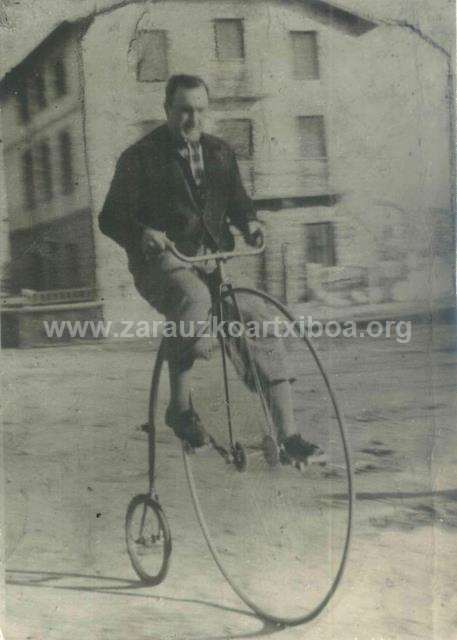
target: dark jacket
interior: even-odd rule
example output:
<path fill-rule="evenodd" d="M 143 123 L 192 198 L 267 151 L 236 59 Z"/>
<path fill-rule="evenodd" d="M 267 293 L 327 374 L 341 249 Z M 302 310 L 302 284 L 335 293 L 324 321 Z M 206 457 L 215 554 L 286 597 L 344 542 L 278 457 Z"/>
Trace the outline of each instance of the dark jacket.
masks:
<path fill-rule="evenodd" d="M 141 249 L 141 238 L 145 226 L 165 232 L 183 253 L 191 255 L 196 253 L 204 240 L 213 244 L 213 249 L 232 250 L 234 243 L 228 224 L 232 224 L 244 233 L 248 221 L 256 218 L 253 205 L 242 184 L 234 153 L 224 141 L 211 135 L 203 134 L 201 141 L 205 166 L 206 182 L 201 191 L 195 184 L 188 163 L 180 156 L 167 125 L 163 125 L 123 152 L 117 164 L 116 171 L 99 218 L 99 225 L 102 232 L 114 240 L 126 250 L 131 259 L 139 256 Z"/>

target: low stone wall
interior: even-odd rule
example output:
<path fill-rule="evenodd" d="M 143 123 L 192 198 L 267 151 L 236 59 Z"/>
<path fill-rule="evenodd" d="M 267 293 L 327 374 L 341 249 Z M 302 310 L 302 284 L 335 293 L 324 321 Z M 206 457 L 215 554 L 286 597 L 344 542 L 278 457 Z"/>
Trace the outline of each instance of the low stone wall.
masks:
<path fill-rule="evenodd" d="M 50 323 L 54 321 L 61 322 L 65 321 L 74 322 L 99 321 L 103 320 L 103 309 L 101 303 L 82 303 L 82 304 L 47 306 L 33 306 L 17 308 L 3 309 L 1 313 L 1 347 L 6 348 L 22 348 L 53 345 L 69 343 L 73 340 L 94 340 L 94 334 L 88 330 L 86 337 L 71 338 L 66 331 L 61 337 L 47 337 L 44 322 Z"/>

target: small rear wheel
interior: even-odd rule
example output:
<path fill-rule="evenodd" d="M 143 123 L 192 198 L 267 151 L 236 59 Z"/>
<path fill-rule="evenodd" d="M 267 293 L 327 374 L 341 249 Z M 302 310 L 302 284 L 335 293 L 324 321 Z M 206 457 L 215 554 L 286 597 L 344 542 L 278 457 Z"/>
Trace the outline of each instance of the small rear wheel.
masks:
<path fill-rule="evenodd" d="M 147 585 L 157 585 L 163 581 L 167 574 L 172 547 L 171 536 L 168 523 L 159 503 L 148 495 L 137 495 L 131 501 L 126 512 L 126 543 L 128 552 L 133 568 L 141 580 Z"/>

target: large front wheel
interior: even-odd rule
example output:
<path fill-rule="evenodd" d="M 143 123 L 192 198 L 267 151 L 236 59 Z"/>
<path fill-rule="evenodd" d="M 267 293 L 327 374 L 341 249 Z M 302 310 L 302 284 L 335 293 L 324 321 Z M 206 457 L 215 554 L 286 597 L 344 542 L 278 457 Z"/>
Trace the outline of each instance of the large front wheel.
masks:
<path fill-rule="evenodd" d="M 197 362 L 193 368 L 193 402 L 205 425 L 219 447 L 230 451 L 235 440 L 240 443 L 248 464 L 242 469 L 223 458 L 215 447 L 200 455 L 184 449 L 184 463 L 197 516 L 210 550 L 221 572 L 241 599 L 261 617 L 282 624 L 300 624 L 315 618 L 328 603 L 341 580 L 347 559 L 351 533 L 353 502 L 353 483 L 348 443 L 341 413 L 333 390 L 318 353 L 307 337 L 305 328 L 281 303 L 260 292 L 245 288 L 226 290 L 223 303 L 232 319 L 237 320 L 236 333 L 210 362 Z M 305 439 L 319 446 L 327 455 L 327 464 L 307 467 L 300 471 L 279 453 L 278 446 L 287 434 L 282 433 L 276 403 L 279 396 L 288 397 L 292 401 L 294 428 Z M 290 380 L 275 397 L 267 380 L 268 371 L 276 372 L 284 365 L 287 369 L 286 379 Z M 227 406 L 220 356 L 229 355 L 235 366 L 228 367 L 229 402 Z M 271 322 L 264 337 L 247 328 L 253 317 Z M 231 411 L 233 433 L 230 438 L 227 420 L 228 405 Z M 272 333 L 272 327 L 281 327 L 280 333 Z"/>

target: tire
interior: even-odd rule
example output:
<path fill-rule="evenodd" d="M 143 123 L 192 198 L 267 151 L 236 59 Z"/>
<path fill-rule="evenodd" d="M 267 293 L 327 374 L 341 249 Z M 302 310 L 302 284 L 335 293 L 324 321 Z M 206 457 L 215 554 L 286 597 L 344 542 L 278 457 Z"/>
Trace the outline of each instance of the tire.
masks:
<path fill-rule="evenodd" d="M 172 546 L 172 540 L 169 525 L 165 515 L 160 505 L 154 488 L 155 480 L 155 448 L 156 416 L 159 385 L 165 354 L 165 343 L 162 342 L 156 356 L 150 389 L 147 432 L 148 438 L 149 482 L 150 480 L 149 494 L 141 494 L 134 497 L 129 504 L 126 515 L 125 526 L 127 550 L 133 567 L 139 578 L 146 584 L 152 586 L 160 584 L 165 578 L 169 569 Z M 150 548 L 152 553 L 154 550 L 154 559 L 143 554 L 146 547 L 138 542 L 141 533 L 135 520 L 139 513 L 141 518 L 144 514 L 150 514 L 154 522 L 155 536 L 160 531 L 160 538 L 156 541 L 157 549 Z M 140 528 L 142 523 L 140 518 Z"/>
<path fill-rule="evenodd" d="M 147 495 L 137 495 L 131 501 L 127 509 L 125 526 L 127 550 L 133 567 L 141 581 L 151 586 L 160 584 L 167 575 L 172 547 L 170 530 L 164 514 L 158 502 Z M 150 519 L 153 519 L 152 534 Z M 137 522 L 139 518 L 140 522 L 139 528 Z M 143 513 L 146 518 L 143 522 Z"/>
<path fill-rule="evenodd" d="M 271 424 L 265 424 L 266 395 L 261 383 L 261 373 L 254 367 L 250 379 L 256 381 L 254 393 L 247 390 L 245 399 L 232 374 L 230 389 L 234 422 L 244 425 L 241 429 L 235 423 L 232 442 L 238 440 L 247 452 L 247 467 L 244 472 L 226 464 L 216 452 L 196 455 L 183 446 L 184 465 L 197 517 L 211 553 L 221 572 L 237 595 L 261 618 L 282 625 L 298 625 L 312 620 L 326 607 L 340 583 L 347 561 L 351 536 L 354 504 L 352 471 L 348 441 L 340 409 L 328 377 L 313 345 L 305 333 L 293 347 L 291 357 L 305 372 L 294 383 L 294 414 L 299 429 L 304 415 L 303 402 L 314 411 L 318 436 L 324 437 L 318 427 L 326 424 L 326 444 L 334 456 L 334 464 L 318 469 L 316 474 L 311 470 L 300 473 L 290 465 L 276 465 L 272 442 Z M 200 384 L 205 396 L 201 401 L 193 392 L 193 400 L 199 412 L 209 405 L 203 420 L 208 430 L 218 443 L 229 449 L 230 443 L 226 438 L 227 422 L 222 426 L 225 400 L 219 385 L 210 392 Z M 224 295 L 265 304 L 269 313 L 274 312 L 290 323 L 296 321 L 290 311 L 267 294 L 249 288 L 235 288 Z M 214 366 L 203 365 L 199 378 L 215 386 Z M 268 444 L 268 450 L 264 453 L 255 438 Z M 320 581 L 318 586 L 308 582 L 310 574 Z M 244 348 L 250 353 L 249 341 L 244 336 Z M 326 530 L 329 548 L 322 548 Z M 217 398 L 221 399 L 220 411 L 214 406 Z M 254 423 L 258 426 L 250 441 Z M 341 509 L 341 495 L 345 505 Z M 308 373 L 312 365 L 314 374 Z"/>

